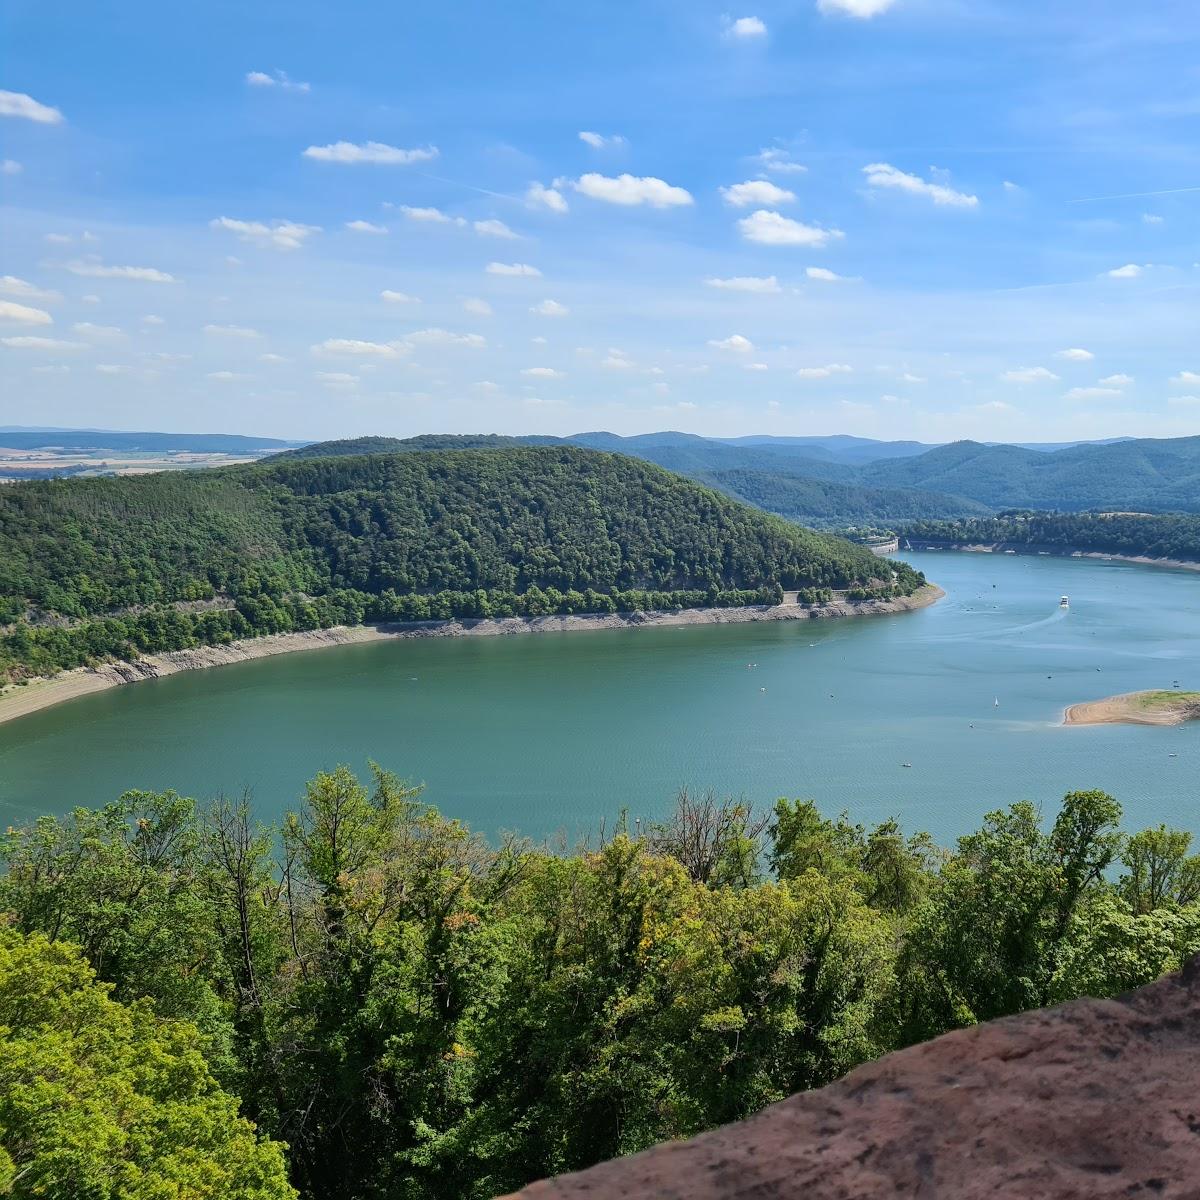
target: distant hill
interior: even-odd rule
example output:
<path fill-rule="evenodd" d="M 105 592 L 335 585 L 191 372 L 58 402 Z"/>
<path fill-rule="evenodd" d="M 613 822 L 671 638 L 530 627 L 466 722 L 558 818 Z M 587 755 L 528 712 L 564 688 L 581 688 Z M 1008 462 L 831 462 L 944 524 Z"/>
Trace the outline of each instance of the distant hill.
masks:
<path fill-rule="evenodd" d="M 561 439 L 549 437 L 515 437 L 493 434 L 464 435 L 428 434 L 405 439 L 379 436 L 369 436 L 312 443 L 271 456 L 269 461 L 326 457 L 445 450 L 510 448 L 517 446 L 561 444 Z"/>
<path fill-rule="evenodd" d="M 33 430 L 10 427 L 0 431 L 0 447 L 19 450 L 60 449 L 83 451 L 99 450 L 148 453 L 182 452 L 235 454 L 284 449 L 299 443 L 275 438 L 222 434 L 204 434 L 91 430 Z"/>
<path fill-rule="evenodd" d="M 69 667 L 89 660 L 341 623 L 773 602 L 784 588 L 914 589 L 921 580 L 909 567 L 879 560 L 863 547 L 798 527 L 635 458 L 566 446 L 385 453 L 291 459 L 204 471 L 31 482 L 0 488 L 0 680 Z"/>

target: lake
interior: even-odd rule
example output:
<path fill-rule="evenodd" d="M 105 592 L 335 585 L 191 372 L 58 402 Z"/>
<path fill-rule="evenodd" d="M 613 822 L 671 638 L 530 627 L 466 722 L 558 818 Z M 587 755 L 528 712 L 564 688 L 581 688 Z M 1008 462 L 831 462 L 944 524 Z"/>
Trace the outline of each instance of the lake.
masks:
<path fill-rule="evenodd" d="M 307 777 L 343 761 L 364 772 L 369 758 L 427 787 L 427 800 L 488 834 L 510 828 L 532 836 L 593 831 L 625 806 L 632 817 L 662 815 L 681 786 L 731 793 L 763 805 L 782 795 L 813 798 L 830 814 L 845 808 L 863 823 L 895 816 L 946 841 L 977 826 L 984 812 L 1022 798 L 1052 808 L 1068 789 L 1104 788 L 1122 800 L 1128 829 L 1163 822 L 1200 833 L 1200 723 L 1178 727 L 1060 727 L 1062 708 L 1071 703 L 1142 688 L 1200 688 L 1200 574 L 1091 560 L 945 553 L 904 556 L 949 593 L 941 603 L 919 612 L 866 619 L 586 632 L 515 637 L 385 641 L 272 658 L 113 689 L 0 726 L 0 820 L 10 823 L 108 801 L 127 788 L 172 789 L 201 798 L 250 790 L 264 820 L 294 806 Z"/>

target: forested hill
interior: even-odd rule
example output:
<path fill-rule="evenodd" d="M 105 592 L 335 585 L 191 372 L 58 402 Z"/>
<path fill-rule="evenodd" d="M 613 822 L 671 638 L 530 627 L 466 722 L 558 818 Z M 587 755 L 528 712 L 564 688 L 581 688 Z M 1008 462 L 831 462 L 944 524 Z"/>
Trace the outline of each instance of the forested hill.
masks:
<path fill-rule="evenodd" d="M 861 547 L 788 524 L 643 461 L 571 447 L 553 446 L 285 460 L 201 472 L 38 482 L 0 487 L 0 679 L 51 671 L 94 659 L 343 623 L 766 603 L 777 599 L 781 589 L 851 588 L 883 595 L 913 591 L 921 578 L 907 567 L 885 564 Z"/>
<path fill-rule="evenodd" d="M 1119 513 L 1097 514 L 1064 514 L 1029 512 L 1016 512 L 985 519 L 916 521 L 904 530 L 916 542 L 927 540 L 935 543 L 1024 546 L 1060 550 L 1075 550 L 1200 562 L 1200 515 Z"/>

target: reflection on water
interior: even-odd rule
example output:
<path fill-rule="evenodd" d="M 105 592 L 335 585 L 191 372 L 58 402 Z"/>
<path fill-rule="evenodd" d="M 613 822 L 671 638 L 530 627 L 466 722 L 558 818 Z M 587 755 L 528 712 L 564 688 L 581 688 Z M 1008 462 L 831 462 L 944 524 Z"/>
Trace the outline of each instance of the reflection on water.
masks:
<path fill-rule="evenodd" d="M 1060 728 L 1061 710 L 1070 703 L 1146 687 L 1200 687 L 1200 648 L 1194 635 L 1200 575 L 1086 560 L 925 554 L 906 556 L 949 592 L 943 603 L 916 613 L 859 621 L 786 623 L 371 644 L 272 659 L 113 690 L 0 727 L 0 820 L 106 801 L 126 787 L 174 788 L 201 797 L 251 789 L 265 818 L 290 806 L 313 771 L 344 761 L 362 769 L 370 757 L 427 785 L 431 802 L 485 830 L 516 829 L 534 836 L 591 829 L 624 806 L 635 816 L 662 812 L 679 786 L 711 787 L 766 804 L 781 794 L 805 796 L 867 822 L 893 816 L 946 840 L 974 826 L 984 812 L 1023 797 L 1051 805 L 1068 789 L 1104 787 L 1122 799 L 1132 826 L 1164 821 L 1199 832 L 1200 726 Z"/>

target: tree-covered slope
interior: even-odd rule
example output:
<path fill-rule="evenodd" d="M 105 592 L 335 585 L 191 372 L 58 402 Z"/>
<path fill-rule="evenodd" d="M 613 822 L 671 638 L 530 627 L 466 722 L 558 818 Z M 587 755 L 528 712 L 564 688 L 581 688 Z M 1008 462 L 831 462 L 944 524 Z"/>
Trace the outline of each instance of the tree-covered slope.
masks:
<path fill-rule="evenodd" d="M 903 567 L 897 576 L 861 547 L 789 524 L 642 461 L 565 446 L 296 459 L 195 473 L 39 482 L 0 487 L 0 621 L 11 623 L 0 636 L 0 676 L 57 669 L 93 658 L 225 641 L 235 637 L 373 620 L 512 615 L 768 602 L 783 588 L 915 588 L 920 577 Z"/>

